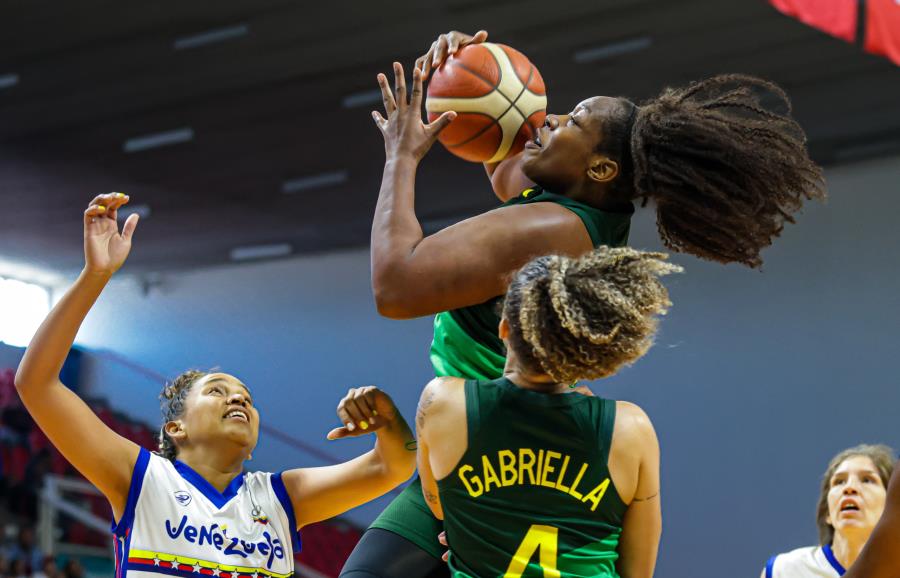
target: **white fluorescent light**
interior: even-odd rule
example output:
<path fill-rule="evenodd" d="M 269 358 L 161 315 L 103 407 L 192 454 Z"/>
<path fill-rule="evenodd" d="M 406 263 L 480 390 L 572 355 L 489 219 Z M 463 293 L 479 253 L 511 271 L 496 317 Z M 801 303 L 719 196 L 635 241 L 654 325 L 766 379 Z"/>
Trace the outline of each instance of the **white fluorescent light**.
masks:
<path fill-rule="evenodd" d="M 175 40 L 173 46 L 175 50 L 184 50 L 216 43 L 247 35 L 249 31 L 249 27 L 245 24 L 242 24 L 233 26 L 211 30 L 201 33 L 193 35 L 181 37 Z"/>
<path fill-rule="evenodd" d="M 194 139 L 194 132 L 192 128 L 188 127 L 169 131 L 161 132 L 128 139 L 123 145 L 123 151 L 130 153 L 172 145 L 190 141 Z"/>
<path fill-rule="evenodd" d="M 13 87 L 19 83 L 19 76 L 16 74 L 7 74 L 3 75 L 0 75 L 0 89 L 4 89 Z"/>
<path fill-rule="evenodd" d="M 382 102 L 382 94 L 380 89 L 373 89 L 352 93 L 346 96 L 342 100 L 342 106 L 345 108 L 354 108 Z"/>
<path fill-rule="evenodd" d="M 608 59 L 622 55 L 637 52 L 649 48 L 652 44 L 652 38 L 648 36 L 641 36 L 626 40 L 579 50 L 573 54 L 573 60 L 579 64 L 583 64 Z"/>
<path fill-rule="evenodd" d="M 348 170 L 339 170 L 289 180 L 282 183 L 282 192 L 288 194 L 313 189 L 336 185 L 346 182 L 350 176 Z"/>
<path fill-rule="evenodd" d="M 280 244 L 258 245 L 252 246 L 245 246 L 233 248 L 230 252 L 230 259 L 234 261 L 242 261 L 269 258 L 285 256 L 290 255 L 293 251 L 292 245 L 288 243 Z"/>

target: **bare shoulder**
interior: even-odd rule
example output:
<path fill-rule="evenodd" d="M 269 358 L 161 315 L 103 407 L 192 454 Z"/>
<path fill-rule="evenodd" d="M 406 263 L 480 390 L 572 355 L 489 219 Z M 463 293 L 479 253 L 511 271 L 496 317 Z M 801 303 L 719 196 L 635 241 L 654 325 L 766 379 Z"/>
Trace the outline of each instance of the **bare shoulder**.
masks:
<path fill-rule="evenodd" d="M 616 418 L 614 426 L 614 443 L 621 442 L 630 447 L 639 446 L 654 446 L 658 443 L 655 430 L 649 417 L 641 407 L 631 402 L 623 401 L 616 401 Z"/>
<path fill-rule="evenodd" d="M 419 401 L 416 414 L 417 427 L 421 428 L 426 418 L 433 419 L 437 415 L 450 412 L 458 405 L 457 399 L 464 397 L 464 379 L 452 377 L 435 377 L 424 388 Z"/>

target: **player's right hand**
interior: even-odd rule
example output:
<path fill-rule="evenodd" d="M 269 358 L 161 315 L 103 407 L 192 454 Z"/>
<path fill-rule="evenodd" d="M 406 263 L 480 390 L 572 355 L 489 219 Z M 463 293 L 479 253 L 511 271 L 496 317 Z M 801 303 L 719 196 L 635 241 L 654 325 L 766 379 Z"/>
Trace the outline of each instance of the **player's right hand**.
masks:
<path fill-rule="evenodd" d="M 452 31 L 440 35 L 432 44 L 428 52 L 416 60 L 415 65 L 422 73 L 422 78 L 427 79 L 431 71 L 439 67 L 446 59 L 450 55 L 454 54 L 462 47 L 471 44 L 483 43 L 487 39 L 488 33 L 484 30 L 480 30 L 473 36 L 457 31 Z"/>
<path fill-rule="evenodd" d="M 118 208 L 128 203 L 130 197 L 122 193 L 110 193 L 97 196 L 91 202 L 84 214 L 84 237 L 85 271 L 93 274 L 112 275 L 121 267 L 130 252 L 133 233 L 137 225 L 139 217 L 133 213 L 126 221 L 120 234 L 116 217 Z"/>

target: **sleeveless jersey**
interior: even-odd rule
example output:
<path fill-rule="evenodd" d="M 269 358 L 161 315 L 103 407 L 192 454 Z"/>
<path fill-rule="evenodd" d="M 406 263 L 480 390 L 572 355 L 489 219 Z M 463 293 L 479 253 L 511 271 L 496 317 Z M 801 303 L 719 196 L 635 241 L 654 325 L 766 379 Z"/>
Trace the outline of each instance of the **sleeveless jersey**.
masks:
<path fill-rule="evenodd" d="M 437 483 L 445 518 L 444 524 L 451 550 L 449 561 L 453 578 L 503 576 L 616 577 L 615 562 L 626 507 L 612 482 L 607 464 L 615 416 L 615 401 L 573 393 L 550 395 L 519 388 L 504 377 L 490 382 L 466 381 L 465 388 L 468 435 L 468 449 L 452 472 Z"/>
<path fill-rule="evenodd" d="M 843 576 L 846 571 L 835 557 L 829 545 L 799 548 L 789 552 L 774 556 L 766 563 L 765 578 L 833 578 Z"/>
<path fill-rule="evenodd" d="M 133 474 L 125 509 L 120 521 L 112 527 L 115 539 L 116 578 L 155 578 L 162 575 L 187 577 L 216 576 L 223 578 L 285 578 L 293 576 L 293 554 L 301 548 L 292 506 L 280 474 L 256 472 L 240 475 L 221 493 L 187 465 L 177 461 L 175 463 L 141 448 Z"/>
<path fill-rule="evenodd" d="M 431 359 L 436 376 L 449 376 L 467 379 L 496 379 L 502 375 L 506 353 L 504 345 L 498 334 L 502 296 L 498 296 L 480 304 L 440 313 L 434 317 L 434 336 L 431 348 Z M 574 212 L 582 221 L 595 248 L 604 245 L 614 247 L 624 246 L 627 242 L 633 209 L 628 212 L 618 213 L 602 211 L 573 199 L 538 188 L 531 188 L 501 206 L 509 206 L 545 202 L 556 203 Z"/>

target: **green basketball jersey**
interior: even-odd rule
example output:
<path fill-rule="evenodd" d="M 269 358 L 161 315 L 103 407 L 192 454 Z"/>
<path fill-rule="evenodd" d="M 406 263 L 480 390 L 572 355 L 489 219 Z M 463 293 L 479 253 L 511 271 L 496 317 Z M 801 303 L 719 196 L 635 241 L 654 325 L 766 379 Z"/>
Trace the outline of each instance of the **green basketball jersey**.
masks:
<path fill-rule="evenodd" d="M 520 388 L 505 378 L 486 382 L 466 381 L 465 390 L 469 447 L 454 470 L 438 483 L 448 541 L 451 547 L 450 566 L 453 578 L 617 577 L 615 562 L 626 506 L 622 501 L 610 477 L 607 463 L 615 415 L 615 401 L 573 393 L 550 395 Z"/>
<path fill-rule="evenodd" d="M 506 352 L 498 333 L 502 295 L 480 304 L 440 313 L 434 317 L 434 336 L 431 348 L 431 359 L 436 375 L 488 380 L 500 377 L 504 368 Z M 526 189 L 519 197 L 506 201 L 503 206 L 550 202 L 564 206 L 580 217 L 595 248 L 604 245 L 614 247 L 624 246 L 627 242 L 633 211 L 618 213 L 602 211 L 573 199 L 538 188 Z"/>

